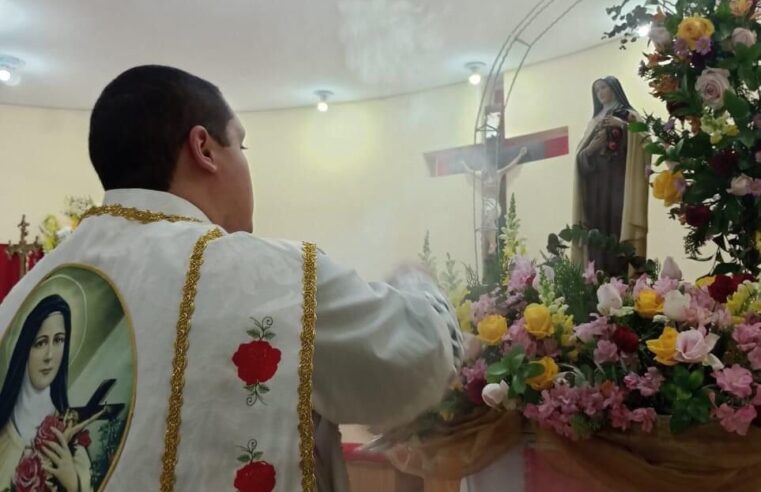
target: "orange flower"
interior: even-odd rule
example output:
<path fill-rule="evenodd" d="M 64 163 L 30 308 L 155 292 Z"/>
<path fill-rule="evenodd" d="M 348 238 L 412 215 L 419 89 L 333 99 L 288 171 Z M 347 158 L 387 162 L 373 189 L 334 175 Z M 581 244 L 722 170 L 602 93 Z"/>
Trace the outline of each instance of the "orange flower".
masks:
<path fill-rule="evenodd" d="M 664 76 L 650 83 L 654 95 L 659 96 L 675 92 L 678 88 L 679 83 L 678 83 L 677 79 L 671 76 Z"/>
<path fill-rule="evenodd" d="M 687 120 L 691 126 L 691 131 L 693 134 L 697 134 L 701 132 L 702 128 L 702 126 L 701 119 L 695 116 L 692 116 L 687 118 Z"/>

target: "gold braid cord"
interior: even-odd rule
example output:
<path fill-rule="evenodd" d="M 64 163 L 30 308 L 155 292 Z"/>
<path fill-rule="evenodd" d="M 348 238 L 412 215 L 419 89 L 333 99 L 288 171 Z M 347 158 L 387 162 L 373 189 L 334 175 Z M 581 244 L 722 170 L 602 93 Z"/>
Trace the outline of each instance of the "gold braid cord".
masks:
<path fill-rule="evenodd" d="M 124 218 L 133 221 L 145 224 L 161 221 L 176 222 L 203 222 L 197 218 L 165 214 L 163 213 L 124 207 L 116 204 L 94 207 L 89 209 L 81 216 L 81 221 L 89 217 L 106 215 Z"/>
<path fill-rule="evenodd" d="M 162 471 L 160 481 L 160 492 L 170 492 L 174 490 L 176 478 L 175 469 L 178 460 L 177 453 L 180 440 L 181 413 L 183 401 L 184 375 L 187 364 L 187 353 L 189 346 L 189 335 L 191 327 L 191 320 L 194 310 L 194 305 L 204 253 L 209 242 L 222 236 L 222 232 L 218 229 L 213 229 L 202 236 L 194 246 L 182 293 L 182 297 L 176 329 L 176 336 L 170 384 L 171 389 L 168 412 L 166 419 L 165 444 L 162 460 Z"/>
<path fill-rule="evenodd" d="M 303 243 L 303 313 L 299 369 L 298 406 L 300 445 L 300 463 L 302 474 L 302 492 L 316 492 L 314 446 L 314 425 L 312 415 L 312 378 L 315 335 L 316 311 L 316 245 L 311 243 Z"/>

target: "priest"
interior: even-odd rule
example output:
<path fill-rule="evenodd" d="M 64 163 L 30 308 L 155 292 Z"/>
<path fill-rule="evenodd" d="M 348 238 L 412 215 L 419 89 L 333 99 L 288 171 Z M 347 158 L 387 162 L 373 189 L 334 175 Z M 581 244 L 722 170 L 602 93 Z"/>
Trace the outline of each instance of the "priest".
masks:
<path fill-rule="evenodd" d="M 12 352 L 16 334 L 6 329 L 22 316 L 37 287 L 64 265 L 78 265 L 101 273 L 118 293 L 130 320 L 137 354 L 136 397 L 131 419 L 117 453 L 110 454 L 103 490 L 212 491 L 347 491 L 337 423 L 393 426 L 407 422 L 440 400 L 461 359 L 461 339 L 453 309 L 425 275 L 412 267 L 396 273 L 389 284 L 365 282 L 351 269 L 335 262 L 314 244 L 265 239 L 252 234 L 254 202 L 248 164 L 244 152 L 245 130 L 215 85 L 183 71 L 165 66 L 140 66 L 122 73 L 103 90 L 92 111 L 89 140 L 90 159 L 106 192 L 103 205 L 89 210 L 75 233 L 31 271 L 0 306 L 0 354 Z M 89 490 L 91 485 L 64 471 L 75 445 L 68 434 L 52 429 L 42 466 L 58 490 Z M 29 445 L 13 477 L 23 479 L 34 466 Z M 78 354 L 68 348 L 68 338 L 57 361 L 74 364 Z M 9 372 L 0 359 L 0 380 L 25 377 L 26 371 Z M 47 357 L 41 344 L 39 360 L 44 373 Z M 81 335 L 82 327 L 71 326 L 71 339 Z M 99 374 L 86 374 L 89 379 L 103 381 Z M 70 415 L 74 409 L 55 409 Z M 86 370 L 98 372 L 94 363 Z"/>

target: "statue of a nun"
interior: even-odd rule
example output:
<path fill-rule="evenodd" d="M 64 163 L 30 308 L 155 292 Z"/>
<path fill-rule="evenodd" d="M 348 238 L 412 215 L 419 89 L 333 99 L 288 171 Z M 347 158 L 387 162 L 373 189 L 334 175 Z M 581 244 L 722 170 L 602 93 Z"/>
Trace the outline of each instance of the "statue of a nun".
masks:
<path fill-rule="evenodd" d="M 611 76 L 594 81 L 593 88 L 594 115 L 576 152 L 576 173 L 573 210 L 573 223 L 582 225 L 588 229 L 596 229 L 606 235 L 614 235 L 622 242 L 628 242 L 634 246 L 638 255 L 646 256 L 648 217 L 648 185 L 647 168 L 652 157 L 644 149 L 643 135 L 627 131 L 628 122 L 640 120 L 640 116 L 631 106 L 618 79 Z M 620 275 L 626 272 L 626 263 L 609 252 L 593 248 L 583 249 L 575 245 L 572 253 L 573 259 L 579 262 L 594 261 L 596 268 L 612 275 Z"/>

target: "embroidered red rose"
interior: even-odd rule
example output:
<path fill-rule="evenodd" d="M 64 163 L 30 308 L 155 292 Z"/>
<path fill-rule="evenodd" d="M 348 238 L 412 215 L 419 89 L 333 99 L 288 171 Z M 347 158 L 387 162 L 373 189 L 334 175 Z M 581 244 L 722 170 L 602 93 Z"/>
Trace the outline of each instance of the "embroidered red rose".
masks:
<path fill-rule="evenodd" d="M 13 482 L 16 492 L 48 492 L 48 488 L 45 479 L 45 475 L 40 458 L 36 453 L 33 452 L 23 457 L 16 468 Z"/>
<path fill-rule="evenodd" d="M 88 448 L 91 444 L 91 439 L 90 434 L 88 430 L 84 430 L 78 434 L 75 438 L 75 444 L 81 447 Z"/>
<path fill-rule="evenodd" d="M 268 342 L 257 340 L 240 345 L 232 358 L 234 363 L 238 369 L 238 376 L 248 385 L 260 384 L 267 381 L 273 377 L 276 371 L 281 358 L 281 351 L 271 346 Z"/>
<path fill-rule="evenodd" d="M 51 429 L 56 429 L 63 433 L 65 426 L 64 422 L 57 417 L 52 415 L 46 417 L 37 429 L 37 433 L 33 442 L 35 450 L 42 450 L 47 442 L 57 442 L 57 438 Z"/>
<path fill-rule="evenodd" d="M 261 461 L 256 461 L 248 464 L 237 471 L 234 486 L 238 492 L 270 492 L 274 489 L 276 482 L 276 473 L 275 469 L 271 464 Z"/>

